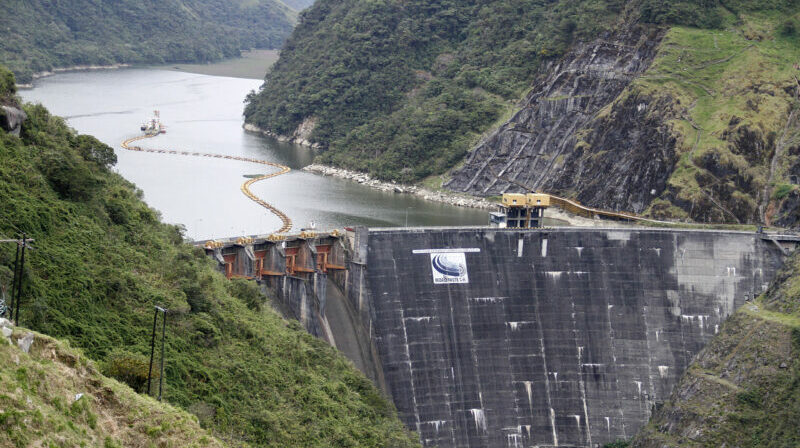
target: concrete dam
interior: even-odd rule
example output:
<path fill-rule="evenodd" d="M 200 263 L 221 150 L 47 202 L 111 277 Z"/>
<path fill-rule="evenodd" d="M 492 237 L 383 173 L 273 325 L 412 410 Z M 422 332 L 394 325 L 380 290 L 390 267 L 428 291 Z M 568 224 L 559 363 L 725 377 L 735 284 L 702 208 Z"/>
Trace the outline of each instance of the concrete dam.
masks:
<path fill-rule="evenodd" d="M 285 314 L 299 319 L 307 330 L 337 346 L 392 399 L 408 428 L 417 431 L 424 446 L 453 447 L 593 447 L 631 436 L 646 423 L 654 407 L 665 400 L 694 355 L 717 333 L 724 320 L 737 308 L 764 291 L 798 238 L 743 232 L 636 228 L 568 228 L 519 230 L 482 228 L 378 229 L 357 228 L 343 233 L 306 234 L 281 240 L 242 238 L 234 241 L 206 243 L 207 252 L 217 258 L 228 275 L 255 278 L 273 292 Z"/>

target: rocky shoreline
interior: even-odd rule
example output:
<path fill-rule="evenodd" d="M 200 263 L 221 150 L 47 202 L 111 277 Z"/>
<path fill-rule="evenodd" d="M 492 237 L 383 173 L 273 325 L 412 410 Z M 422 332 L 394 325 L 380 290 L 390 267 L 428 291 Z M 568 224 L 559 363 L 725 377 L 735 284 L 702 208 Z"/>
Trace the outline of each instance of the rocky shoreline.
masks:
<path fill-rule="evenodd" d="M 260 128 L 257 126 L 249 123 L 245 123 L 242 128 L 247 132 L 259 134 L 271 137 L 281 142 L 285 142 L 292 143 L 320 150 L 321 146 L 319 143 L 312 143 L 304 138 L 299 136 L 297 137 L 293 137 L 282 135 Z"/>
<path fill-rule="evenodd" d="M 498 203 L 483 198 L 455 193 L 436 191 L 413 185 L 398 184 L 393 182 L 386 182 L 374 179 L 367 174 L 319 164 L 313 164 L 303 167 L 303 171 L 349 180 L 382 191 L 403 194 L 410 194 L 426 200 L 453 206 L 466 207 L 492 211 L 497 210 Z M 550 218 L 564 223 L 550 225 L 562 225 L 588 227 L 625 227 L 625 223 L 620 222 L 586 218 L 571 214 L 560 209 L 551 207 L 545 215 Z"/>
<path fill-rule="evenodd" d="M 83 65 L 67 67 L 55 68 L 50 71 L 45 71 L 34 73 L 32 77 L 34 81 L 38 79 L 61 73 L 75 71 L 83 71 L 106 70 L 125 68 L 131 66 L 131 64 L 125 63 L 118 63 L 120 64 L 102 65 Z M 23 89 L 29 89 L 33 88 L 33 83 L 28 83 L 26 84 L 17 84 L 16 87 Z"/>
<path fill-rule="evenodd" d="M 493 210 L 497 208 L 497 204 L 482 198 L 473 197 L 452 193 L 433 191 L 420 187 L 412 185 L 399 184 L 392 182 L 386 182 L 374 179 L 367 174 L 318 164 L 312 164 L 303 168 L 304 171 L 322 175 L 330 176 L 353 181 L 370 187 L 380 191 L 391 192 L 403 194 L 410 194 L 426 200 L 456 206 L 489 210 Z"/>

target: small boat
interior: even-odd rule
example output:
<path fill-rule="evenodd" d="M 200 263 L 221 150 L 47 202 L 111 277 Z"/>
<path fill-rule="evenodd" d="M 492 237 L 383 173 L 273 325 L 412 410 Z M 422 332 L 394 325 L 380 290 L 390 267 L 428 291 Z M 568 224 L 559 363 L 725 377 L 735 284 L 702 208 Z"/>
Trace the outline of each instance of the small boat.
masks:
<path fill-rule="evenodd" d="M 166 127 L 161 123 L 160 118 L 160 112 L 155 109 L 153 118 L 148 121 L 144 123 L 140 126 L 140 130 L 144 132 L 146 135 L 150 135 L 152 136 L 160 134 L 166 133 Z"/>

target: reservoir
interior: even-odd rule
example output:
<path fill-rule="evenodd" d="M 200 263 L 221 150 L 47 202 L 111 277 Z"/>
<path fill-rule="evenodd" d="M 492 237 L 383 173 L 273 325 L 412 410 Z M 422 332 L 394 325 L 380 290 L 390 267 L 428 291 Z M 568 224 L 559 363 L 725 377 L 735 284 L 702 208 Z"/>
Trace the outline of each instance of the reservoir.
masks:
<path fill-rule="evenodd" d="M 68 124 L 81 133 L 93 135 L 114 148 L 119 159 L 114 169 L 144 192 L 144 201 L 161 213 L 164 221 L 186 226 L 186 236 L 195 239 L 269 233 L 280 227 L 280 220 L 242 194 L 239 187 L 250 176 L 269 173 L 273 168 L 245 162 L 199 157 L 128 151 L 119 146 L 123 140 L 141 134 L 139 127 L 159 109 L 167 134 L 135 143 L 142 147 L 222 154 L 267 160 L 290 166 L 292 172 L 252 184 L 251 189 L 256 195 L 280 209 L 292 219 L 295 232 L 314 223 L 318 230 L 354 225 L 378 227 L 405 226 L 481 225 L 487 223 L 487 212 L 429 202 L 410 195 L 377 191 L 354 182 L 302 172 L 301 168 L 311 163 L 316 152 L 311 149 L 243 132 L 243 98 L 262 84 L 261 80 L 214 76 L 156 68 L 136 68 L 118 70 L 64 73 L 38 80 L 34 88 L 19 92 L 25 101 L 41 103 L 54 114 L 65 118 Z"/>

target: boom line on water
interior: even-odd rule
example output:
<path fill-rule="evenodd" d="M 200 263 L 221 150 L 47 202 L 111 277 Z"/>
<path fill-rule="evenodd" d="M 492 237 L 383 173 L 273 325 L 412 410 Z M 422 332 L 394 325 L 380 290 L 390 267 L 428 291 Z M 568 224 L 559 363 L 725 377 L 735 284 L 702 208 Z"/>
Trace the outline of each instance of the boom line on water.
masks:
<path fill-rule="evenodd" d="M 154 153 L 172 154 L 189 156 L 218 158 L 248 162 L 271 166 L 279 169 L 279 171 L 250 179 L 243 183 L 240 188 L 243 194 L 279 218 L 283 225 L 273 233 L 287 233 L 292 227 L 292 221 L 288 216 L 276 207 L 260 198 L 250 190 L 250 186 L 257 182 L 287 173 L 292 170 L 284 165 L 264 160 L 237 156 L 219 154 L 172 150 L 143 148 L 135 145 L 130 144 L 141 139 L 156 137 L 155 136 L 146 134 L 124 140 L 121 145 L 126 150 Z"/>

